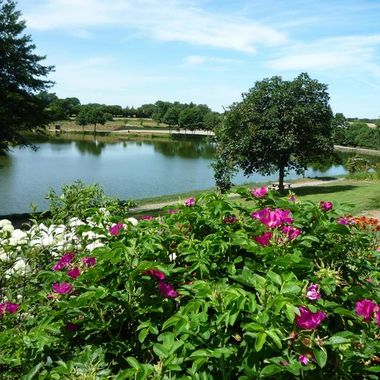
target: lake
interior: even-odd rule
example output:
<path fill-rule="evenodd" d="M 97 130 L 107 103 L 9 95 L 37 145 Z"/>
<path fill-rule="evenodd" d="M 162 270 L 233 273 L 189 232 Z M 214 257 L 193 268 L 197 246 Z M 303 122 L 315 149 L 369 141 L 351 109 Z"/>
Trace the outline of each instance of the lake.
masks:
<path fill-rule="evenodd" d="M 155 138 L 143 140 L 122 140 L 107 136 L 94 138 L 93 136 L 85 135 L 67 136 L 63 136 L 35 141 L 36 151 L 24 148 L 16 148 L 5 157 L 0 157 L 0 215 L 29 212 L 31 203 L 38 205 L 38 211 L 47 209 L 47 204 L 44 198 L 50 187 L 58 191 L 63 184 L 68 184 L 80 179 L 87 184 L 98 183 L 103 187 L 106 193 L 124 199 L 138 199 L 147 197 L 206 189 L 214 186 L 213 172 L 210 166 L 215 154 L 215 143 L 202 139 L 177 138 L 176 140 Z M 310 166 L 305 175 L 310 177 L 343 175 L 347 172 L 339 157 L 332 162 L 328 160 Z M 234 178 L 234 183 L 258 182 L 277 179 L 277 175 L 266 177 L 259 175 L 245 177 L 240 173 Z M 300 176 L 290 172 L 286 179 L 293 179 Z"/>

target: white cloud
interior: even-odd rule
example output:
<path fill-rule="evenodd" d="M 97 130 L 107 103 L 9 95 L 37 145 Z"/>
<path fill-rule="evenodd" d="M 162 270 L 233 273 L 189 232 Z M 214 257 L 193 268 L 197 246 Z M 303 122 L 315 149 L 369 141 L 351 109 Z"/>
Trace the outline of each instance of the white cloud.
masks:
<path fill-rule="evenodd" d="M 227 58 L 208 56 L 190 55 L 192 56 L 188 56 L 183 59 L 184 65 L 185 66 L 198 66 L 204 64 L 212 64 L 215 69 L 215 64 L 219 65 L 223 65 L 235 64 L 241 62 L 240 60 L 231 58 Z"/>
<path fill-rule="evenodd" d="M 197 65 L 202 64 L 206 61 L 206 57 L 202 56 L 197 56 L 191 55 L 193 56 L 188 56 L 184 58 L 184 63 L 187 65 Z"/>
<path fill-rule="evenodd" d="M 164 1 L 156 0 L 80 0 L 44 0 L 24 14 L 28 27 L 41 30 L 62 29 L 69 31 L 75 29 L 82 30 L 103 26 L 116 26 L 120 28 L 133 29 L 145 36 L 162 41 L 179 41 L 194 44 L 234 50 L 251 53 L 255 51 L 257 45 L 273 46 L 286 42 L 286 36 L 274 28 L 236 16 L 219 14 L 193 7 L 187 1 L 169 0 Z"/>
<path fill-rule="evenodd" d="M 380 35 L 371 35 L 367 36 L 350 36 L 321 39 L 308 44 L 304 43 L 300 44 L 295 44 L 282 53 L 276 58 L 269 61 L 269 66 L 274 69 L 287 71 L 288 70 L 329 70 L 349 68 L 359 68 L 376 73 L 378 69 L 377 65 L 374 63 L 376 51 L 380 46 Z"/>

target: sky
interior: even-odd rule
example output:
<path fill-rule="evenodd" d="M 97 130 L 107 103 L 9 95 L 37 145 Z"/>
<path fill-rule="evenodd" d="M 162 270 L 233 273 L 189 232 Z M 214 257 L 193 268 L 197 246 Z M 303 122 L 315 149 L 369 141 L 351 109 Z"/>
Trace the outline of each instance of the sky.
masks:
<path fill-rule="evenodd" d="M 380 0 L 75 0 L 19 0 L 16 5 L 27 25 L 26 32 L 31 35 L 38 54 L 48 56 L 43 63 L 55 65 L 55 72 L 48 77 L 57 83 L 51 90 L 60 98 L 77 97 L 83 103 L 99 103 L 135 106 L 160 100 L 209 105 L 214 110 L 220 112 L 241 99 L 241 95 L 254 86 L 255 82 L 278 74 L 288 81 L 302 72 L 307 72 L 312 78 L 328 85 L 331 105 L 334 113 L 341 112 L 347 117 L 376 118 L 380 117 Z"/>

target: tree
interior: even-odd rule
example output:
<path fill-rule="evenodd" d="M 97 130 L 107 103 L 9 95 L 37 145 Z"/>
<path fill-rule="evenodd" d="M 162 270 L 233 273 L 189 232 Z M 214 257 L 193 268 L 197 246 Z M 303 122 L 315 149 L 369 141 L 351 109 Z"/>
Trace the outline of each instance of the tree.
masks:
<path fill-rule="evenodd" d="M 194 131 L 194 130 L 202 128 L 203 124 L 203 116 L 202 112 L 197 106 L 193 105 L 182 110 L 179 115 L 179 125 L 181 128 L 188 129 Z"/>
<path fill-rule="evenodd" d="M 20 19 L 21 12 L 17 11 L 15 2 L 10 0 L 0 0 L 0 92 L 1 96 L 0 103 L 0 153 L 8 150 L 10 146 L 16 144 L 29 145 L 26 139 L 22 136 L 22 132 L 42 127 L 48 122 L 48 117 L 45 111 L 46 101 L 37 96 L 37 92 L 44 91 L 53 84 L 44 78 L 53 70 L 53 66 L 44 66 L 39 63 L 46 57 L 34 54 L 35 45 L 32 43 L 31 36 L 23 34 L 25 27 L 25 22 Z"/>
<path fill-rule="evenodd" d="M 255 86 L 243 95 L 243 100 L 232 105 L 227 113 L 221 126 L 217 128 L 218 160 L 230 163 L 225 166 L 231 177 L 233 169 L 241 168 L 246 176 L 256 172 L 266 175 L 279 171 L 279 190 L 283 191 L 284 178 L 288 170 L 293 169 L 300 174 L 306 169 L 308 161 L 324 155 L 329 154 L 333 151 L 332 132 L 332 113 L 329 103 L 329 97 L 326 85 L 310 78 L 306 73 L 302 73 L 292 81 L 285 81 L 278 76 L 256 82 Z M 215 173 L 217 181 L 227 175 L 219 171 Z M 220 169 L 221 165 L 214 165 Z"/>

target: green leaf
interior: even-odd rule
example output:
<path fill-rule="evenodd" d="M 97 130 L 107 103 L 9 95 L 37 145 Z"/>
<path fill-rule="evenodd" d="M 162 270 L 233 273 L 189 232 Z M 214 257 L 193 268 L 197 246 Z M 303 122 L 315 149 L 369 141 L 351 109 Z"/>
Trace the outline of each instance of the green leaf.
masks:
<path fill-rule="evenodd" d="M 319 348 L 314 348 L 313 351 L 315 358 L 319 366 L 322 368 L 326 365 L 327 359 L 327 353 L 324 348 L 318 349 Z"/>
<path fill-rule="evenodd" d="M 374 366 L 366 368 L 366 371 L 371 372 L 380 373 L 380 366 Z"/>
<path fill-rule="evenodd" d="M 282 349 L 282 344 L 281 340 L 278 336 L 276 332 L 272 330 L 268 330 L 270 331 L 266 331 L 266 333 L 273 341 L 279 349 Z"/>
<path fill-rule="evenodd" d="M 142 343 L 143 343 L 149 333 L 149 329 L 147 328 L 141 330 L 138 336 L 138 338 L 141 344 Z"/>
<path fill-rule="evenodd" d="M 255 331 L 264 332 L 265 330 L 264 326 L 260 324 L 255 322 L 250 322 L 252 323 L 245 324 L 243 327 L 245 331 Z"/>
<path fill-rule="evenodd" d="M 265 343 L 267 336 L 268 335 L 264 332 L 259 332 L 261 333 L 258 333 L 256 338 L 255 345 L 255 349 L 258 353 L 260 351 Z"/>
<path fill-rule="evenodd" d="M 280 372 L 283 370 L 280 366 L 274 364 L 270 364 L 263 368 L 260 374 L 262 375 L 260 376 L 270 376 Z"/>
<path fill-rule="evenodd" d="M 22 380 L 32 380 L 39 371 L 43 365 L 43 362 L 40 362 L 30 370 L 27 374 L 22 377 Z"/>
<path fill-rule="evenodd" d="M 138 361 L 133 357 L 128 357 L 127 360 L 128 364 L 133 368 L 137 370 L 141 369 L 140 368 L 140 365 Z"/>

